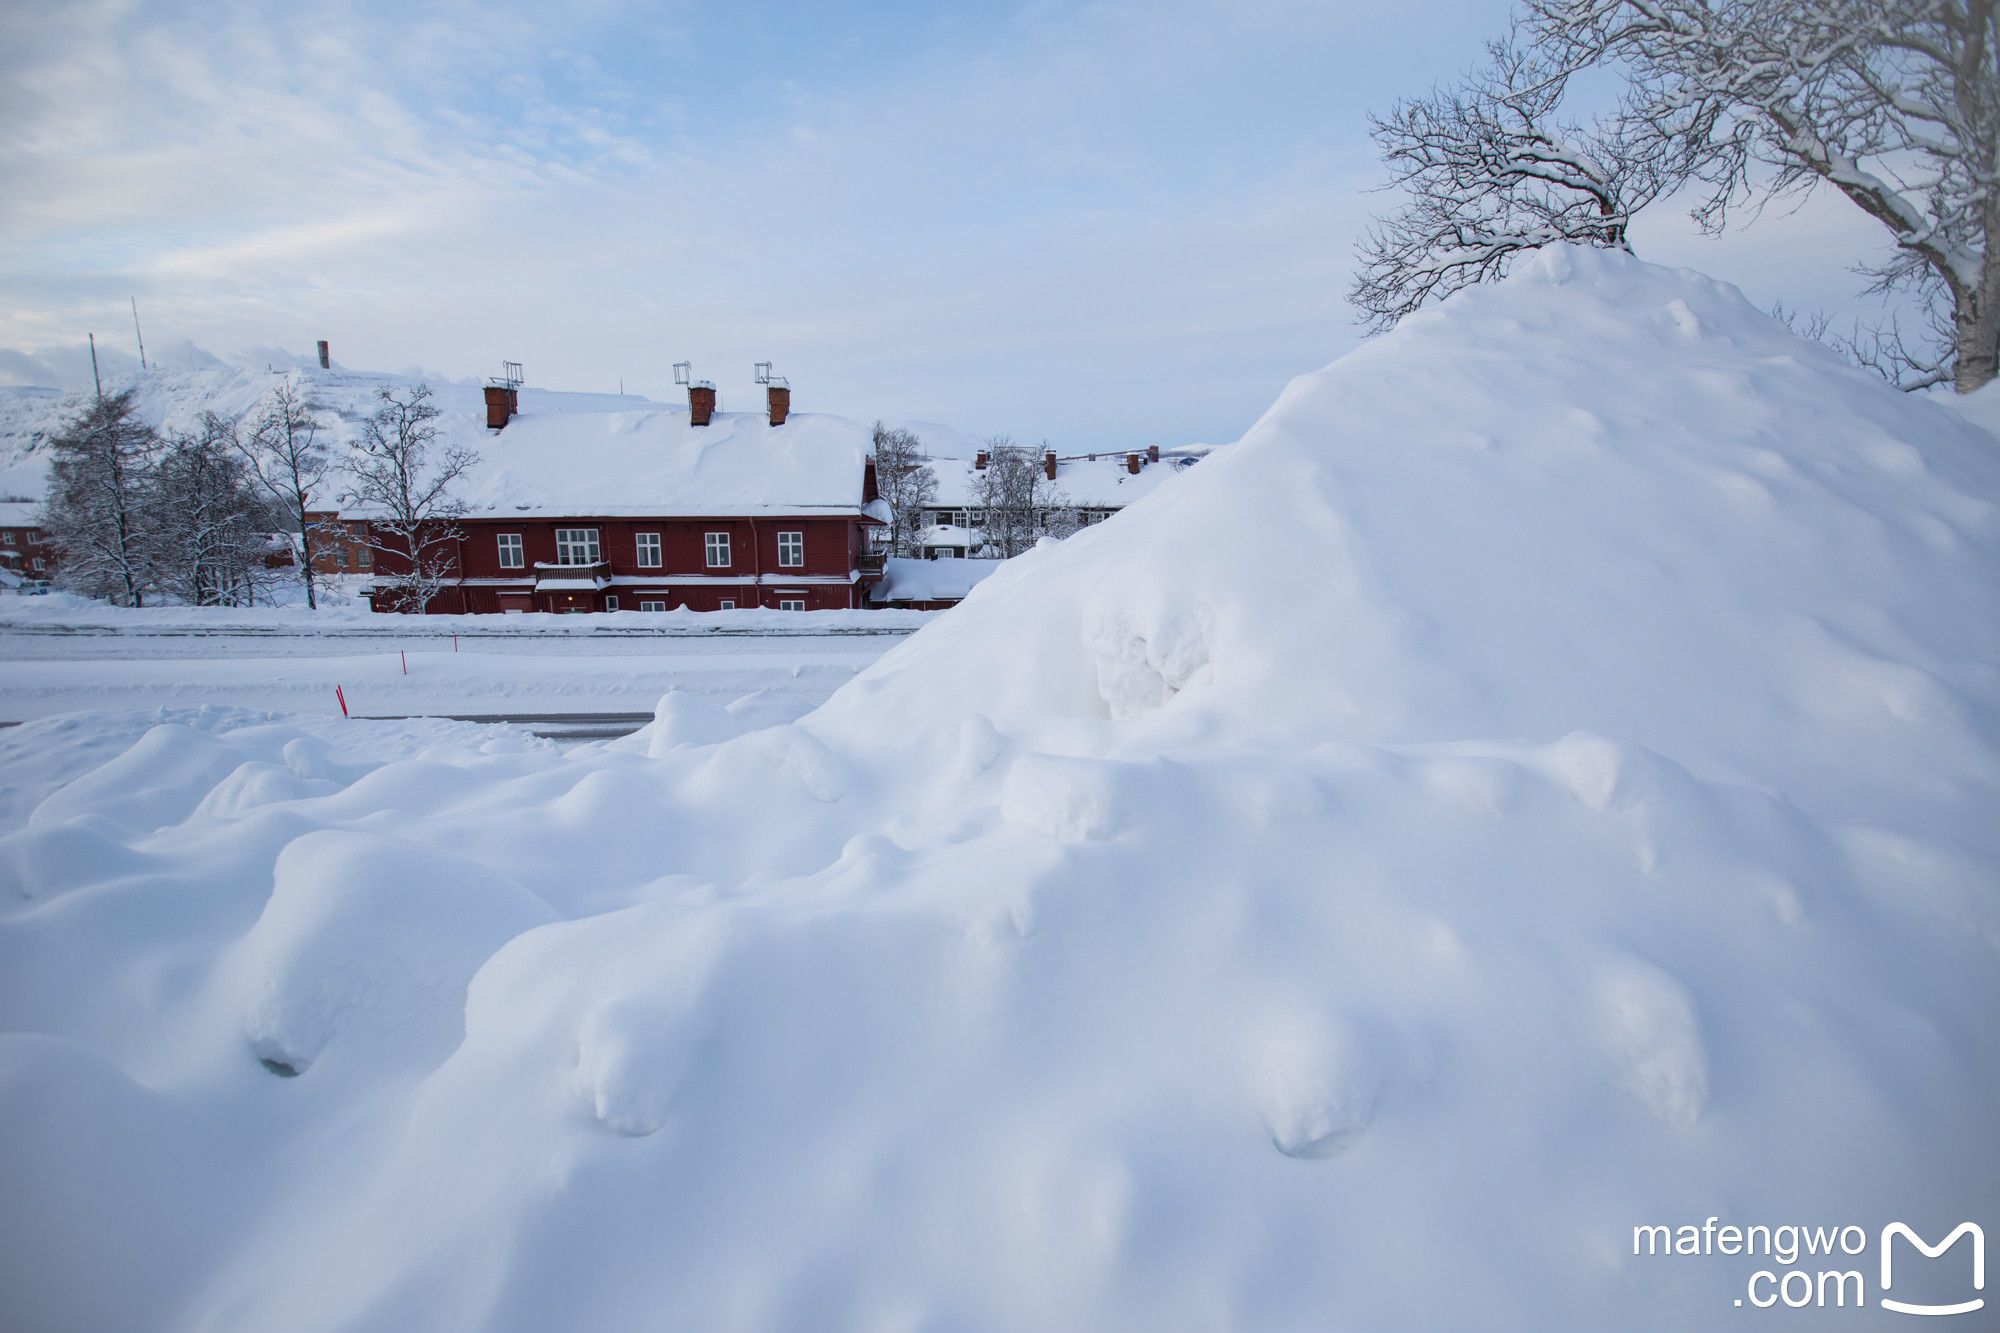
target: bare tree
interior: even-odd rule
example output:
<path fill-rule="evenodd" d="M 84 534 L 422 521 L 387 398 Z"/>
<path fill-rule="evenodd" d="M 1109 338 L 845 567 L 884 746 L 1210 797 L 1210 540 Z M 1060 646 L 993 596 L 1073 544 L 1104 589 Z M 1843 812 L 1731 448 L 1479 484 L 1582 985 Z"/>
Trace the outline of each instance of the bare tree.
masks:
<path fill-rule="evenodd" d="M 1558 241 L 1629 250 L 1627 230 L 1631 215 L 1675 183 L 1677 141 L 1633 133 L 1621 123 L 1583 124 L 1558 120 L 1559 104 L 1587 53 L 1555 52 L 1509 39 L 1488 43 L 1488 63 L 1453 86 L 1397 104 L 1387 116 L 1371 118 L 1372 134 L 1408 202 L 1398 211 L 1376 221 L 1358 249 L 1363 264 L 1350 295 L 1371 331 L 1381 331 L 1429 301 L 1503 275 L 1513 255 Z"/>
<path fill-rule="evenodd" d="M 148 529 L 158 585 L 163 591 L 195 606 L 250 604 L 266 570 L 262 560 L 270 548 L 274 513 L 253 489 L 233 420 L 207 411 L 196 433 L 174 436 L 153 472 Z"/>
<path fill-rule="evenodd" d="M 53 455 L 49 487 L 41 520 L 57 551 L 57 582 L 85 595 L 106 597 L 124 606 L 139 606 L 154 576 L 147 518 L 153 468 L 162 442 L 153 428 L 138 418 L 132 390 L 108 397 L 102 396 L 48 442 Z"/>
<path fill-rule="evenodd" d="M 1057 515 L 1074 512 L 1068 498 L 1046 473 L 1047 444 L 1034 448 L 1017 445 L 1007 436 L 996 436 L 987 442 L 988 466 L 975 475 L 970 501 L 980 511 L 985 551 L 1007 559 L 1033 546 L 1054 516 L 1059 537 L 1074 529 L 1073 517 L 1066 525 Z"/>
<path fill-rule="evenodd" d="M 1885 334 L 1882 360 L 1908 388 L 1927 382 L 1921 366 L 1949 367 L 1957 390 L 1968 393 L 1993 379 L 2000 365 L 2000 158 L 2000 16 L 1991 0 L 1527 0 L 1528 26 L 1539 46 L 1561 62 L 1596 61 L 1622 68 L 1633 90 L 1621 123 L 1634 136 L 1675 141 L 1705 193 L 1693 216 L 1711 232 L 1725 229 L 1732 211 L 1829 185 L 1887 228 L 1896 248 L 1888 263 L 1859 268 L 1877 294 L 1909 289 L 1944 316 L 1948 336 L 1936 350 L 1906 347 L 1899 327 Z"/>
<path fill-rule="evenodd" d="M 368 521 L 368 544 L 375 553 L 376 582 L 395 594 L 404 607 L 425 614 L 438 592 L 455 581 L 457 547 L 465 535 L 454 520 L 465 512 L 465 505 L 450 494 L 452 485 L 481 460 L 476 452 L 454 443 L 439 448 L 434 422 L 439 415 L 427 384 L 420 383 L 402 394 L 386 386 L 377 393 L 379 407 L 365 424 L 348 465 L 353 481 L 342 497 Z"/>
<path fill-rule="evenodd" d="M 311 610 L 317 608 L 312 524 L 309 519 L 314 491 L 324 483 L 331 463 L 327 448 L 319 439 L 322 405 L 300 394 L 289 382 L 274 390 L 263 413 L 255 420 L 241 450 L 258 484 L 271 496 L 291 532 L 297 535 L 301 575 Z"/>
<path fill-rule="evenodd" d="M 872 430 L 878 494 L 889 506 L 891 519 L 888 536 L 890 553 L 899 556 L 921 556 L 924 508 L 935 499 L 938 483 L 918 436 L 906 429 L 888 428 L 878 419 Z"/>

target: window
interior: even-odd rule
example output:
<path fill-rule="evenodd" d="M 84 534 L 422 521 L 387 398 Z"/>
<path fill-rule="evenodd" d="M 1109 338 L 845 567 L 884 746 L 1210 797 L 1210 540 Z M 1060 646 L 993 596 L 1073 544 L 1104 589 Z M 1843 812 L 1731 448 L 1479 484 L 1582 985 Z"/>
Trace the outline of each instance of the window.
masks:
<path fill-rule="evenodd" d="M 607 594 L 604 599 L 604 609 L 608 612 L 615 612 L 620 609 L 619 596 Z"/>
<path fill-rule="evenodd" d="M 499 534 L 497 539 L 498 543 L 499 566 L 504 569 L 520 569 L 524 567 L 523 544 L 521 534 Z"/>
<path fill-rule="evenodd" d="M 337 553 L 337 561 L 340 568 L 345 569 L 349 567 L 350 561 L 350 555 L 347 547 L 341 547 Z"/>
<path fill-rule="evenodd" d="M 718 604 L 718 610 L 732 610 L 736 608 L 736 602 L 732 599 L 721 599 Z"/>
<path fill-rule="evenodd" d="M 42 556 L 37 556 L 32 558 L 32 568 L 37 571 L 41 571 L 45 569 L 45 560 Z"/>
<path fill-rule="evenodd" d="M 15 532 L 11 530 L 0 532 L 0 544 L 10 548 L 16 546 L 16 536 Z"/>
<path fill-rule="evenodd" d="M 356 549 L 356 563 L 358 567 L 366 568 L 370 566 L 372 558 L 370 548 L 363 546 Z"/>
<path fill-rule="evenodd" d="M 597 563 L 601 560 L 597 529 L 556 529 L 557 563 L 561 565 L 584 565 Z"/>
<path fill-rule="evenodd" d="M 642 568 L 662 568 L 661 538 L 659 533 L 639 533 L 636 538 L 637 552 L 637 565 Z"/>
<path fill-rule="evenodd" d="M 730 534 L 723 532 L 710 532 L 705 534 L 706 563 L 708 568 L 727 568 L 731 565 Z M 733 609 L 733 602 L 728 605 Z"/>
<path fill-rule="evenodd" d="M 642 612 L 664 612 L 668 609 L 665 600 L 651 600 L 641 599 L 637 608 Z"/>
<path fill-rule="evenodd" d="M 806 603 L 801 599 L 780 599 L 779 606 L 780 611 L 795 611 L 804 612 Z"/>
<path fill-rule="evenodd" d="M 804 563 L 803 531 L 780 531 L 778 537 L 779 567 L 801 567 Z"/>

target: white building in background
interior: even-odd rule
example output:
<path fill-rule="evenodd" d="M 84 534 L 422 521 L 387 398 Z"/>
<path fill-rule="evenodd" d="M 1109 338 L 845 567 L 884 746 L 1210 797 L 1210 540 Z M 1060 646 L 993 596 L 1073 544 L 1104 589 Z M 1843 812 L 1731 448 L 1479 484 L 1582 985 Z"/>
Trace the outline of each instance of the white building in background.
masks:
<path fill-rule="evenodd" d="M 1050 449 L 1041 454 L 1044 474 L 1072 510 L 1080 527 L 1100 523 L 1153 490 L 1171 476 L 1207 455 L 1215 446 L 1198 444 L 1162 449 L 1065 453 Z M 920 425 L 912 427 L 922 441 L 938 486 L 937 496 L 925 507 L 923 543 L 929 559 L 982 556 L 984 515 L 976 501 L 979 478 L 988 458 L 985 443 L 951 432 L 933 432 Z"/>

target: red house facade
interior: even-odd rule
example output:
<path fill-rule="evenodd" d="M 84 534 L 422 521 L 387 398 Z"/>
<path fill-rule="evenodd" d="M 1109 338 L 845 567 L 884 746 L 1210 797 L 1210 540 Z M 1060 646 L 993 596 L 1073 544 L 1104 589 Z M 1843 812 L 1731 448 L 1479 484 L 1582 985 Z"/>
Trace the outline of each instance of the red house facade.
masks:
<path fill-rule="evenodd" d="M 881 556 L 871 554 L 868 532 L 886 517 L 876 496 L 868 427 L 820 414 L 759 415 L 721 413 L 699 426 L 683 411 L 519 414 L 477 446 L 483 461 L 465 480 L 467 513 L 453 522 L 448 582 L 431 600 L 428 611 L 473 613 L 862 608 L 882 571 Z M 376 584 L 370 600 L 377 611 L 415 610 L 396 577 L 409 569 L 407 555 L 364 510 L 342 510 L 336 530 L 351 544 L 356 525 L 365 525 Z"/>
<path fill-rule="evenodd" d="M 472 612 L 554 612 L 767 609 L 786 610 L 844 609 L 865 606 L 868 586 L 880 572 L 880 559 L 868 557 L 864 517 L 766 516 L 758 517 L 565 518 L 523 522 L 483 517 L 460 522 L 459 583 L 431 609 Z"/>

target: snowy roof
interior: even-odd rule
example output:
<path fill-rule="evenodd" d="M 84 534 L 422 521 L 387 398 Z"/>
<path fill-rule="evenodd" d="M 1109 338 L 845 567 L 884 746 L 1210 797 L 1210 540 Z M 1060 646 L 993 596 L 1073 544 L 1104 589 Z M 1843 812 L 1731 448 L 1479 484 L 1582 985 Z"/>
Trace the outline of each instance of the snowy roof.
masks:
<path fill-rule="evenodd" d="M 1176 471 L 1175 460 L 1164 453 L 1161 463 L 1143 463 L 1137 476 L 1128 471 L 1125 451 L 1104 452 L 1059 462 L 1056 483 L 1071 504 L 1086 507 L 1123 508 L 1147 494 Z M 939 486 L 931 507 L 972 507 L 973 487 L 980 474 L 974 465 L 979 446 L 968 445 L 955 439 L 934 443 L 919 431 Z M 1066 451 L 1058 457 L 1068 459 Z"/>
<path fill-rule="evenodd" d="M 973 586 L 999 569 L 1003 562 L 997 560 L 889 558 L 885 562 L 884 578 L 871 593 L 872 600 L 879 602 L 954 600 L 965 598 Z"/>
<path fill-rule="evenodd" d="M 472 443 L 483 458 L 458 489 L 474 516 L 707 516 L 860 512 L 870 428 L 832 415 L 800 412 L 774 428 L 763 414 L 718 413 L 707 427 L 692 427 L 686 410 L 654 409 L 636 411 L 527 413 L 514 417 L 503 431 Z"/>
<path fill-rule="evenodd" d="M 35 502 L 0 501 L 0 527 L 17 528 L 30 528 L 39 526 L 40 504 Z"/>

